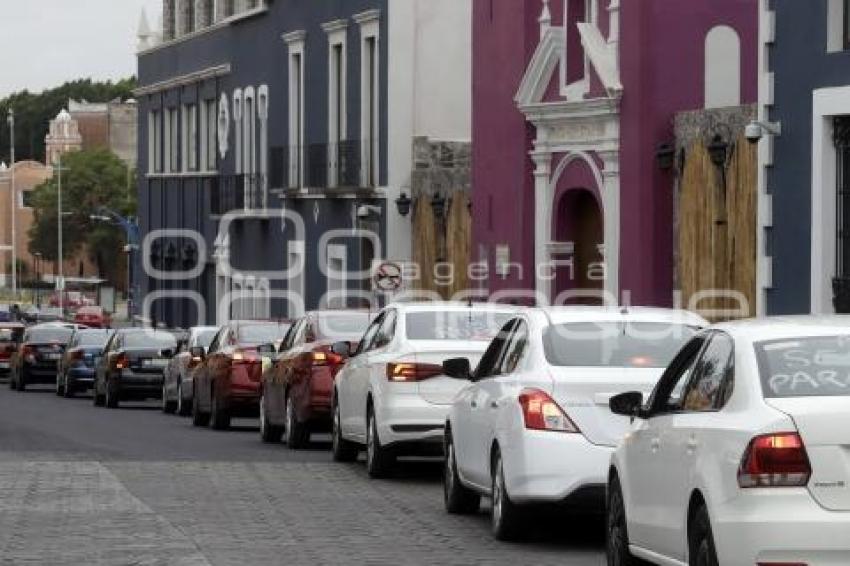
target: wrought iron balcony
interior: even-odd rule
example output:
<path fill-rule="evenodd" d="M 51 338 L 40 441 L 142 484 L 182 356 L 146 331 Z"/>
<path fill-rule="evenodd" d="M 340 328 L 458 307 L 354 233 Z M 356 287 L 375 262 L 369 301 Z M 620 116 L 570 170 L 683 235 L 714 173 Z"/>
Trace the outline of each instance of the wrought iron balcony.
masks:
<path fill-rule="evenodd" d="M 373 161 L 369 154 L 374 144 L 353 140 L 348 140 L 335 143 L 320 143 L 303 146 L 288 146 L 272 148 L 270 158 L 270 189 L 329 188 L 371 188 L 377 185 L 377 176 L 369 164 Z"/>
<path fill-rule="evenodd" d="M 240 175 L 227 175 L 209 178 L 209 186 L 211 198 L 211 213 L 215 215 L 222 215 L 236 210 L 255 209 L 262 209 L 267 207 L 268 201 L 267 194 L 266 177 L 259 174 L 244 174 Z"/>

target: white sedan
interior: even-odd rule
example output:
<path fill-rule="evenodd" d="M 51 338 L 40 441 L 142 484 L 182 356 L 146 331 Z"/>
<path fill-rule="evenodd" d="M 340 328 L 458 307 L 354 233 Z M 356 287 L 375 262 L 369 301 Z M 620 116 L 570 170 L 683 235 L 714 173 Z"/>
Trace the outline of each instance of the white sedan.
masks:
<path fill-rule="evenodd" d="M 515 538 L 523 531 L 525 505 L 557 502 L 574 511 L 604 511 L 605 487 L 611 452 L 628 429 L 630 419 L 610 414 L 607 403 L 612 396 L 634 389 L 650 392 L 673 355 L 707 322 L 693 313 L 663 309 L 615 309 L 600 307 L 566 307 L 550 309 L 531 309 L 509 322 L 492 342 L 472 375 L 464 360 L 450 360 L 445 363 L 447 373 L 457 378 L 471 380 L 473 384 L 462 391 L 453 404 L 446 424 L 444 490 L 446 509 L 451 513 L 469 513 L 478 510 L 481 495 L 492 497 L 491 517 L 493 534 L 500 539 Z"/>
<path fill-rule="evenodd" d="M 612 411 L 633 417 L 632 430 L 612 458 L 609 476 L 608 519 L 608 564 L 632 564 L 632 555 L 662 564 L 797 566 L 837 566 L 850 564 L 850 319 L 839 317 L 790 317 L 720 324 L 697 336 L 673 360 L 650 398 L 644 403 L 641 393 L 628 393 L 611 400 Z"/>
<path fill-rule="evenodd" d="M 390 472 L 397 455 L 436 455 L 442 452 L 443 427 L 448 408 L 456 394 L 464 385 L 442 374 L 442 363 L 445 359 L 462 356 L 478 359 L 501 326 L 516 313 L 516 308 L 487 304 L 474 304 L 429 302 L 391 304 L 384 309 L 367 329 L 357 349 L 335 379 L 333 397 L 333 456 L 336 461 L 354 461 L 362 445 L 366 447 L 367 469 L 371 477 L 382 477 Z M 334 352 L 347 356 L 348 342 L 334 344 Z"/>

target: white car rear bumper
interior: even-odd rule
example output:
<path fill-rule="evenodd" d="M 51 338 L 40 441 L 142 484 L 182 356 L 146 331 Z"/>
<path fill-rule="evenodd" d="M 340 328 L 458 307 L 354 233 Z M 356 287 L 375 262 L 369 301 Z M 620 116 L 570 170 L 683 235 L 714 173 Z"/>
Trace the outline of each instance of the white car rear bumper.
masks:
<path fill-rule="evenodd" d="M 408 443 L 432 443 L 438 446 L 442 445 L 445 424 L 450 406 L 433 404 L 426 401 L 417 393 L 403 393 L 388 395 L 382 399 L 381 405 L 377 410 L 377 421 L 378 435 L 382 444 L 387 445 L 396 445 Z"/>
<path fill-rule="evenodd" d="M 714 536 L 720 564 L 751 566 L 758 563 L 798 563 L 810 566 L 845 566 L 850 564 L 850 512 L 829 511 L 820 506 L 810 495 L 806 489 L 798 488 L 778 489 L 754 489 L 731 501 L 725 502 L 710 512 Z"/>
<path fill-rule="evenodd" d="M 591 444 L 583 435 L 524 429 L 513 434 L 510 442 L 504 442 L 501 448 L 506 478 L 507 490 L 510 497 L 515 503 L 536 503 L 568 501 L 570 497 L 586 489 L 598 492 L 600 504 L 604 504 L 604 487 L 607 482 L 607 473 L 613 448 Z"/>

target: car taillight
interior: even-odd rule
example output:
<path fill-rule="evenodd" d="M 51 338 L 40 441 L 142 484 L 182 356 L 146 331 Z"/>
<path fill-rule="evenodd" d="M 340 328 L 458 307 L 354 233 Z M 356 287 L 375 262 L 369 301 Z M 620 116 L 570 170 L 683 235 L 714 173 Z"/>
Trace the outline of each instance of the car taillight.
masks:
<path fill-rule="evenodd" d="M 233 362 L 240 363 L 249 363 L 261 361 L 255 350 L 249 349 L 244 349 L 242 350 L 236 350 L 233 354 L 232 358 Z"/>
<path fill-rule="evenodd" d="M 579 429 L 554 400 L 546 393 L 538 389 L 525 389 L 519 396 L 519 402 L 521 406 L 526 429 L 551 431 L 569 433 L 580 433 Z"/>
<path fill-rule="evenodd" d="M 389 381 L 396 382 L 415 382 L 424 380 L 443 374 L 442 366 L 437 364 L 405 362 L 387 363 L 387 377 Z"/>
<path fill-rule="evenodd" d="M 121 353 L 114 358 L 114 365 L 115 369 L 125 369 L 129 367 L 129 360 L 126 354 Z"/>
<path fill-rule="evenodd" d="M 323 347 L 319 347 L 309 354 L 309 362 L 314 366 L 333 366 L 342 364 L 345 360 L 340 356 L 330 351 L 329 348 Z"/>
<path fill-rule="evenodd" d="M 798 433 L 779 433 L 760 436 L 753 439 L 744 454 L 738 473 L 738 483 L 741 488 L 780 487 L 802 487 L 807 485 L 812 473 L 807 453 L 801 437 Z"/>

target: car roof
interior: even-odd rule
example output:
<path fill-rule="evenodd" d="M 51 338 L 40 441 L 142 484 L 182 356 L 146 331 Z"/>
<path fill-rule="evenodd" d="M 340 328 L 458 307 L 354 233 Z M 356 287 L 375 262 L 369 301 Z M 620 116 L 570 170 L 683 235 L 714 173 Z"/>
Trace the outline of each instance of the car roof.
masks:
<path fill-rule="evenodd" d="M 402 311 L 411 312 L 439 312 L 452 311 L 465 312 L 469 311 L 494 312 L 517 313 L 521 312 L 522 307 L 497 303 L 483 302 L 475 302 L 471 303 L 456 301 L 425 301 L 421 302 L 397 302 L 388 304 L 386 308 L 394 308 Z"/>
<path fill-rule="evenodd" d="M 738 339 L 754 342 L 777 340 L 807 336 L 821 336 L 850 335 L 850 316 L 844 315 L 800 315 L 796 316 L 777 316 L 718 323 L 710 328 L 724 331 Z"/>
<path fill-rule="evenodd" d="M 696 314 L 688 310 L 650 307 L 617 307 L 595 306 L 563 306 L 559 307 L 535 308 L 530 311 L 543 313 L 552 324 L 559 324 L 575 322 L 596 322 L 617 321 L 648 322 L 678 324 L 682 324 L 699 327 L 704 327 L 709 325 L 708 321 Z"/>

